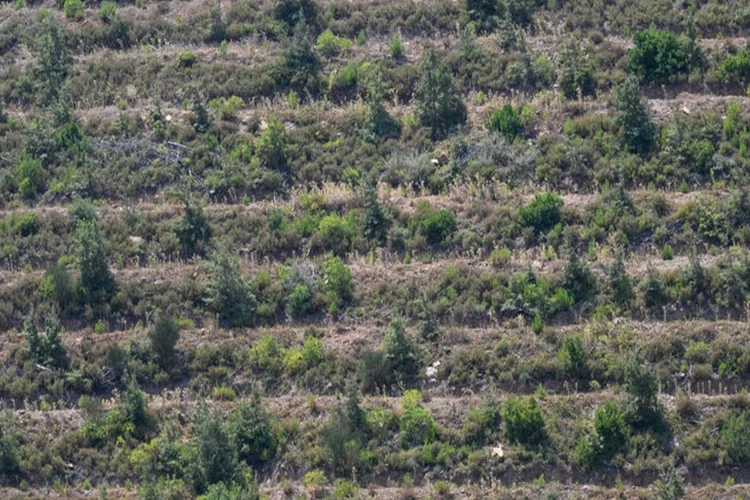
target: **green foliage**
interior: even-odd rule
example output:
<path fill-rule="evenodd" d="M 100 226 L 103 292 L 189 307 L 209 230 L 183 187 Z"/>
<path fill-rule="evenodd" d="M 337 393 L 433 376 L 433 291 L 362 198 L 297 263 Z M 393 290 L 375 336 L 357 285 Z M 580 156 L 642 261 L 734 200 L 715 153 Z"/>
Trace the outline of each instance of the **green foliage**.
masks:
<path fill-rule="evenodd" d="M 746 84 L 750 79 L 750 47 L 747 47 L 736 54 L 727 56 L 720 66 L 718 72 L 719 78 L 725 81 L 729 82 Z"/>
<path fill-rule="evenodd" d="M 287 161 L 288 151 L 283 124 L 277 118 L 273 117 L 269 119 L 267 128 L 262 133 L 256 146 L 257 155 L 261 165 L 272 170 L 285 170 L 287 167 Z"/>
<path fill-rule="evenodd" d="M 205 286 L 205 300 L 210 309 L 218 315 L 219 319 L 235 327 L 249 326 L 254 324 L 257 305 L 257 301 L 249 283 L 242 275 L 239 261 L 236 256 L 224 249 L 217 249 L 211 253 L 207 268 L 210 277 Z"/>
<path fill-rule="evenodd" d="M 746 463 L 750 462 L 750 421 L 746 410 L 735 410 L 728 413 L 723 422 L 721 427 L 720 442 L 721 448 L 725 450 L 730 459 L 735 463 Z"/>
<path fill-rule="evenodd" d="M 628 435 L 627 427 L 624 416 L 615 403 L 611 401 L 609 401 L 595 411 L 594 422 L 594 430 L 601 440 L 602 449 L 601 447 L 602 458 L 606 460 L 610 460 L 621 450 L 626 446 Z"/>
<path fill-rule="evenodd" d="M 177 61 L 179 66 L 185 68 L 190 68 L 194 66 L 198 61 L 197 56 L 191 51 L 181 51 L 177 56 Z"/>
<path fill-rule="evenodd" d="M 345 38 L 340 37 L 334 34 L 330 29 L 328 29 L 320 34 L 317 39 L 316 48 L 323 56 L 330 58 L 350 51 L 352 47 L 352 42 Z"/>
<path fill-rule="evenodd" d="M 193 127 L 197 133 L 205 134 L 211 127 L 213 121 L 206 108 L 200 101 L 196 100 L 193 104 L 193 112 L 194 116 L 193 121 Z"/>
<path fill-rule="evenodd" d="M 403 57 L 404 53 L 403 45 L 399 34 L 394 34 L 389 44 L 389 50 L 391 57 L 395 59 L 399 59 Z"/>
<path fill-rule="evenodd" d="M 339 257 L 333 257 L 325 262 L 323 268 L 323 272 L 326 282 L 326 289 L 328 297 L 329 309 L 330 314 L 335 314 L 351 303 L 353 299 L 353 282 L 350 269 L 346 265 Z"/>
<path fill-rule="evenodd" d="M 363 225 L 363 233 L 365 237 L 376 242 L 383 242 L 387 234 L 389 223 L 389 217 L 387 212 L 380 203 L 378 199 L 378 195 L 377 186 L 367 183 L 360 189 L 360 195 L 363 207 L 365 211 Z"/>
<path fill-rule="evenodd" d="M 85 6 L 82 0 L 65 0 L 64 4 L 64 8 L 65 18 L 72 20 L 82 20 L 85 16 Z"/>
<path fill-rule="evenodd" d="M 32 316 L 31 315 L 26 318 L 24 324 L 23 333 L 28 345 L 29 351 L 32 358 L 37 364 L 50 368 L 65 370 L 68 366 L 68 358 L 67 353 L 60 336 L 60 325 L 56 318 L 49 316 L 45 319 L 45 330 L 43 334 L 39 332 Z"/>
<path fill-rule="evenodd" d="M 503 405 L 501 413 L 505 426 L 505 432 L 507 437 L 510 441 L 520 443 L 527 446 L 537 445 L 543 442 L 546 438 L 545 422 L 541 409 L 533 395 L 526 398 L 521 398 L 514 396 L 510 396 Z"/>
<path fill-rule="evenodd" d="M 18 452 L 18 444 L 13 432 L 9 421 L 3 414 L 0 423 L 0 474 L 8 476 L 20 472 L 20 458 Z"/>
<path fill-rule="evenodd" d="M 420 66 L 420 78 L 415 89 L 415 99 L 418 119 L 423 126 L 430 128 L 433 139 L 443 139 L 451 132 L 465 123 L 467 116 L 467 110 L 459 94 L 448 67 L 444 62 L 438 60 L 434 47 L 430 46 L 426 50 Z"/>
<path fill-rule="evenodd" d="M 96 222 L 98 218 L 97 210 L 93 203 L 89 200 L 81 197 L 76 197 L 68 210 L 68 215 L 75 225 L 80 221 L 87 221 Z"/>
<path fill-rule="evenodd" d="M 118 8 L 116 3 L 108 1 L 103 1 L 100 5 L 99 11 L 99 15 L 100 19 L 106 23 L 112 23 L 116 19 Z"/>
<path fill-rule="evenodd" d="M 437 425 L 434 419 L 428 411 L 418 404 L 421 402 L 421 394 L 416 390 L 407 390 L 402 399 L 402 412 L 400 420 L 400 433 L 399 440 L 402 447 L 407 448 L 418 446 L 432 442 L 435 438 L 437 430 Z"/>
<path fill-rule="evenodd" d="M 301 91 L 317 92 L 320 84 L 318 72 L 320 64 L 313 50 L 313 37 L 309 26 L 303 18 L 302 21 L 295 24 L 292 37 L 285 43 L 283 56 L 284 66 L 284 79 L 293 90 Z"/>
<path fill-rule="evenodd" d="M 567 369 L 572 377 L 577 378 L 584 378 L 588 375 L 587 356 L 583 343 L 579 335 L 569 335 L 563 340 L 562 351 Z"/>
<path fill-rule="evenodd" d="M 18 192 L 21 197 L 29 200 L 34 198 L 39 194 L 45 190 L 45 173 L 40 160 L 27 155 L 22 158 L 15 168 L 15 181 L 18 187 Z"/>
<path fill-rule="evenodd" d="M 696 43 L 685 35 L 678 37 L 672 32 L 652 28 L 634 33 L 633 39 L 635 45 L 629 52 L 630 69 L 635 73 L 641 74 L 646 82 L 667 83 L 677 75 L 688 73 L 692 68 L 700 65 L 703 57 Z"/>
<path fill-rule="evenodd" d="M 579 96 L 593 94 L 595 87 L 595 83 L 593 67 L 586 55 L 581 52 L 580 45 L 577 40 L 571 38 L 566 41 L 560 56 L 560 68 L 558 74 L 558 83 L 565 97 L 569 99 L 573 99 Z"/>
<path fill-rule="evenodd" d="M 562 208 L 564 203 L 561 197 L 554 193 L 547 193 L 543 194 L 537 194 L 532 202 L 518 210 L 522 226 L 534 228 L 537 233 L 545 232 L 562 221 Z"/>
<path fill-rule="evenodd" d="M 173 224 L 173 229 L 180 243 L 181 253 L 182 257 L 190 257 L 196 255 L 204 255 L 206 251 L 211 238 L 211 229 L 200 205 L 195 204 L 190 202 L 186 199 L 184 203 L 184 214 L 182 218 Z"/>
<path fill-rule="evenodd" d="M 630 151 L 636 154 L 645 155 L 651 150 L 654 140 L 656 129 L 651 119 L 647 105 L 641 101 L 637 79 L 632 75 L 614 89 L 614 102 L 617 109 L 621 112 L 617 119 L 617 123 L 621 127 L 624 141 Z"/>
<path fill-rule="evenodd" d="M 324 440 L 333 471 L 338 475 L 344 476 L 350 474 L 352 470 L 359 467 L 368 429 L 366 415 L 360 404 L 360 395 L 356 384 L 349 382 L 346 387 L 347 393 L 347 400 L 344 406 L 339 408 L 332 414 L 324 431 Z"/>
<path fill-rule="evenodd" d="M 656 494 L 655 498 L 658 500 L 678 500 L 684 497 L 684 479 L 677 469 L 672 459 L 665 466 L 661 468 L 658 478 L 652 485 L 652 489 Z"/>
<path fill-rule="evenodd" d="M 451 210 L 441 209 L 430 214 L 420 222 L 420 230 L 425 236 L 428 242 L 433 245 L 438 245 L 442 243 L 451 235 L 456 231 L 456 224 L 455 215 Z"/>
<path fill-rule="evenodd" d="M 66 268 L 56 265 L 46 271 L 40 285 L 39 291 L 41 296 L 45 299 L 51 300 L 57 307 L 59 312 L 63 313 L 69 312 L 75 302 L 75 289 L 72 278 Z"/>
<path fill-rule="evenodd" d="M 223 13 L 220 4 L 210 5 L 209 12 L 210 23 L 208 36 L 206 38 L 207 42 L 218 44 L 225 40 L 226 34 L 226 24 L 223 18 Z"/>
<path fill-rule="evenodd" d="M 335 214 L 331 214 L 322 218 L 319 224 L 319 232 L 328 249 L 336 256 L 343 257 L 347 254 L 351 247 L 352 241 L 357 232 L 357 228 L 356 223 L 352 217 L 341 217 Z"/>
<path fill-rule="evenodd" d="M 218 97 L 211 100 L 208 104 L 209 107 L 215 109 L 218 113 L 220 119 L 225 120 L 235 120 L 238 111 L 245 106 L 244 100 L 237 96 L 231 96 L 228 98 L 224 98 Z"/>
<path fill-rule="evenodd" d="M 659 385 L 658 379 L 655 373 L 643 364 L 639 356 L 635 355 L 630 358 L 625 367 L 625 381 L 626 389 L 631 399 L 633 411 L 630 418 L 634 426 L 639 427 L 648 427 L 659 423 L 661 418 L 661 409 L 658 403 L 657 397 Z"/>
<path fill-rule="evenodd" d="M 523 133 L 523 124 L 518 114 L 514 109 L 511 104 L 505 104 L 501 109 L 493 111 L 487 123 L 487 128 L 491 131 L 497 132 L 510 139 L 517 137 Z"/>
<path fill-rule="evenodd" d="M 650 268 L 647 271 L 646 279 L 642 281 L 640 287 L 642 291 L 644 304 L 649 308 L 654 309 L 662 306 L 667 301 L 666 288 L 663 279 L 654 269 Z"/>
<path fill-rule="evenodd" d="M 108 266 L 104 252 L 104 241 L 96 221 L 82 220 L 76 224 L 76 235 L 78 243 L 78 263 L 80 271 L 80 286 L 85 302 L 92 305 L 100 305 L 106 303 L 114 293 L 116 288 L 115 279 Z"/>
<path fill-rule="evenodd" d="M 375 351 L 368 351 L 363 354 L 361 363 L 359 367 L 358 376 L 361 382 L 363 391 L 371 393 L 386 389 L 392 385 L 394 381 L 394 375 L 389 358 L 385 352 L 380 349 Z"/>
<path fill-rule="evenodd" d="M 408 383 L 416 379 L 420 368 L 420 360 L 413 341 L 407 334 L 403 320 L 397 317 L 392 320 L 384 335 L 385 350 L 388 360 L 398 379 Z"/>
<path fill-rule="evenodd" d="M 292 27 L 301 21 L 311 22 L 315 22 L 317 15 L 317 4 L 312 0 L 274 0 L 273 4 L 273 15 L 275 19 L 283 22 Z"/>
<path fill-rule="evenodd" d="M 195 451 L 195 470 L 192 478 L 197 492 L 205 491 L 210 485 L 221 483 L 230 484 L 237 474 L 237 466 L 234 450 L 232 446 L 229 431 L 218 410 L 211 411 L 204 407 L 198 413 L 194 422 L 194 430 L 191 444 Z"/>
<path fill-rule="evenodd" d="M 229 424 L 231 440 L 239 461 L 254 466 L 261 464 L 273 458 L 276 452 L 277 443 L 273 434 L 270 420 L 262 407 L 260 395 L 255 391 L 250 402 L 243 402 L 231 415 Z"/>
<path fill-rule="evenodd" d="M 163 314 L 157 320 L 154 326 L 149 332 L 148 336 L 151 343 L 151 348 L 161 366 L 165 368 L 169 367 L 174 358 L 174 349 L 180 337 L 179 328 L 171 316 Z"/>
<path fill-rule="evenodd" d="M 632 281 L 626 272 L 624 260 L 621 252 L 618 252 L 615 259 L 608 269 L 607 278 L 607 286 L 609 295 L 614 303 L 621 306 L 627 305 L 633 299 L 633 286 Z"/>
<path fill-rule="evenodd" d="M 312 294 L 310 288 L 304 284 L 296 284 L 287 298 L 287 311 L 290 316 L 294 318 L 301 318 L 309 314 L 312 310 Z"/>

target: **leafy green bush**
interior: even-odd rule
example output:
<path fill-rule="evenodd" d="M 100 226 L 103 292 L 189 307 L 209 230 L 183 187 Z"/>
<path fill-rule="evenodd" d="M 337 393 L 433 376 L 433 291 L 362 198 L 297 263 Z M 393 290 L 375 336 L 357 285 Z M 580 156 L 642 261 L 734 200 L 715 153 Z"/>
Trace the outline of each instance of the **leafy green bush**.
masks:
<path fill-rule="evenodd" d="M 64 8 L 65 18 L 73 20 L 82 20 L 85 16 L 85 6 L 82 0 L 65 0 L 64 4 Z"/>
<path fill-rule="evenodd" d="M 384 336 L 385 351 L 391 367 L 394 371 L 399 379 L 407 383 L 415 380 L 419 372 L 420 366 L 420 361 L 413 340 L 407 335 L 404 323 L 401 318 L 394 318 L 387 329 Z"/>
<path fill-rule="evenodd" d="M 229 426 L 232 445 L 236 451 L 238 460 L 253 466 L 263 463 L 273 458 L 276 452 L 277 443 L 272 431 L 271 421 L 262 407 L 260 396 L 256 391 L 249 402 L 244 402 L 231 414 Z"/>
<path fill-rule="evenodd" d="M 688 73 L 692 68 L 698 66 L 702 58 L 702 54 L 694 41 L 683 35 L 679 37 L 671 32 L 652 28 L 634 33 L 633 40 L 635 45 L 629 52 L 630 69 L 634 72 L 642 75 L 646 82 L 667 83 L 676 75 Z"/>
<path fill-rule="evenodd" d="M 46 271 L 39 288 L 40 294 L 44 299 L 50 300 L 58 307 L 58 311 L 62 314 L 70 311 L 76 300 L 75 290 L 71 276 L 67 269 L 58 265 L 56 265 Z"/>
<path fill-rule="evenodd" d="M 421 231 L 425 236 L 428 242 L 433 245 L 439 245 L 456 230 L 456 222 L 455 215 L 451 210 L 441 209 L 427 216 L 421 223 Z"/>
<path fill-rule="evenodd" d="M 632 75 L 614 89 L 614 102 L 617 109 L 621 112 L 617 119 L 617 123 L 621 128 L 624 141 L 630 151 L 637 154 L 644 155 L 649 152 L 654 142 L 656 129 L 651 119 L 648 107 L 641 100 L 637 79 Z"/>
<path fill-rule="evenodd" d="M 421 394 L 416 390 L 407 390 L 402 399 L 402 412 L 400 420 L 400 431 L 399 442 L 403 448 L 409 448 L 429 443 L 435 439 L 437 429 L 437 425 L 431 414 L 425 409 L 418 404 L 421 402 Z"/>
<path fill-rule="evenodd" d="M 86 304 L 101 305 L 108 301 L 116 289 L 115 279 L 110 270 L 104 252 L 104 241 L 96 221 L 81 220 L 76 225 L 76 235 L 78 243 L 78 263 L 80 271 L 80 287 Z"/>
<path fill-rule="evenodd" d="M 489 130 L 497 132 L 506 137 L 512 139 L 522 134 L 523 130 L 523 125 L 518 114 L 514 109 L 511 104 L 505 104 L 501 109 L 493 111 L 488 121 L 487 126 Z"/>
<path fill-rule="evenodd" d="M 219 319 L 228 323 L 233 326 L 249 326 L 254 323 L 257 306 L 257 301 L 249 283 L 242 275 L 239 260 L 235 256 L 225 249 L 218 249 L 212 252 L 207 268 L 210 277 L 205 286 L 205 300 L 210 309 L 218 315 Z"/>
<path fill-rule="evenodd" d="M 164 314 L 159 317 L 154 326 L 149 332 L 148 336 L 151 343 L 151 348 L 161 366 L 167 368 L 173 362 L 174 354 L 174 349 L 180 337 L 179 328 L 171 316 Z"/>
<path fill-rule="evenodd" d="M 357 227 L 356 222 L 352 216 L 342 217 L 335 214 L 331 214 L 322 218 L 319 224 L 319 232 L 327 249 L 333 252 L 333 254 L 340 257 L 344 257 L 351 247 L 352 241 L 357 232 Z"/>
<path fill-rule="evenodd" d="M 326 288 L 328 296 L 329 309 L 329 313 L 334 314 L 353 301 L 353 283 L 350 269 L 346 265 L 339 257 L 333 257 L 325 262 L 323 269 L 323 273 L 326 280 Z"/>
<path fill-rule="evenodd" d="M 30 316 L 25 319 L 23 332 L 32 358 L 36 363 L 49 368 L 64 369 L 68 367 L 68 358 L 66 350 L 60 337 L 60 326 L 58 321 L 52 316 L 45 318 L 45 329 L 44 334 L 40 334 L 35 323 L 33 318 Z"/>
<path fill-rule="evenodd" d="M 352 46 L 352 42 L 345 38 L 340 37 L 334 34 L 330 29 L 328 29 L 320 34 L 317 39 L 316 48 L 324 57 L 334 57 L 351 50 Z"/>
<path fill-rule="evenodd" d="M 182 218 L 173 224 L 173 229 L 180 243 L 182 257 L 189 257 L 195 255 L 203 255 L 206 251 L 212 234 L 211 229 L 200 205 L 185 201 L 184 206 L 184 214 Z"/>
<path fill-rule="evenodd" d="M 562 49 L 560 60 L 560 68 L 558 78 L 558 83 L 562 91 L 566 98 L 573 99 L 579 96 L 593 94 L 595 87 L 595 83 L 593 67 L 589 60 L 581 51 L 580 45 L 575 39 L 568 39 Z"/>
<path fill-rule="evenodd" d="M 404 51 L 402 42 L 399 34 L 394 34 L 389 44 L 389 50 L 391 57 L 395 59 L 399 59 L 403 57 Z"/>
<path fill-rule="evenodd" d="M 110 23 L 114 21 L 117 15 L 117 5 L 113 2 L 107 1 L 103 1 L 100 5 L 99 11 L 99 15 L 100 19 L 106 23 Z"/>
<path fill-rule="evenodd" d="M 541 409 L 533 395 L 526 398 L 521 398 L 514 396 L 510 396 L 503 405 L 501 413 L 505 426 L 505 431 L 507 438 L 511 441 L 520 443 L 528 446 L 540 444 L 546 439 L 545 422 Z"/>
<path fill-rule="evenodd" d="M 594 430 L 601 439 L 602 449 L 602 455 L 605 460 L 609 460 L 627 445 L 628 431 L 624 416 L 615 403 L 611 401 L 609 401 L 595 411 L 594 422 Z"/>
<path fill-rule="evenodd" d="M 736 83 L 747 83 L 750 79 L 750 47 L 747 47 L 734 55 L 729 55 L 721 64 L 718 72 L 719 78 L 725 81 Z"/>
<path fill-rule="evenodd" d="M 256 153 L 261 165 L 266 168 L 273 170 L 285 170 L 287 167 L 288 148 L 287 147 L 285 133 L 283 124 L 277 118 L 273 117 L 269 119 L 267 129 L 263 131 L 256 146 Z"/>
<path fill-rule="evenodd" d="M 746 410 L 736 410 L 728 413 L 723 422 L 721 427 L 720 444 L 734 463 L 746 463 L 750 462 L 750 422 Z"/>
<path fill-rule="evenodd" d="M 423 126 L 430 128 L 433 139 L 442 139 L 458 127 L 465 123 L 467 116 L 467 109 L 461 98 L 450 71 L 445 62 L 438 60 L 434 47 L 430 46 L 425 52 L 420 68 L 420 78 L 415 89 L 415 99 L 418 119 Z"/>
<path fill-rule="evenodd" d="M 177 62 L 180 67 L 187 68 L 193 67 L 198 61 L 197 57 L 194 52 L 190 51 L 183 51 L 177 54 Z"/>
<path fill-rule="evenodd" d="M 25 199 L 32 199 L 45 190 L 44 171 L 40 160 L 27 155 L 22 158 L 15 170 L 15 181 L 18 187 L 18 194 Z"/>
<path fill-rule="evenodd" d="M 191 442 L 191 446 L 195 451 L 195 469 L 192 473 L 192 480 L 196 491 L 203 492 L 211 485 L 219 483 L 230 484 L 237 474 L 237 465 L 235 451 L 232 445 L 228 426 L 224 423 L 221 414 L 218 410 L 211 411 L 204 407 L 199 410 L 194 421 L 194 431 Z"/>
<path fill-rule="evenodd" d="M 584 378 L 588 374 L 587 355 L 580 336 L 578 335 L 571 335 L 564 338 L 561 352 L 563 353 L 566 367 L 572 377 L 577 378 Z"/>
<path fill-rule="evenodd" d="M 287 298 L 287 311 L 290 316 L 294 318 L 301 318 L 309 314 L 312 310 L 312 294 L 309 287 L 304 284 L 298 284 L 293 289 Z"/>
<path fill-rule="evenodd" d="M 545 232 L 562 221 L 562 208 L 564 203 L 561 197 L 554 193 L 547 193 L 543 194 L 537 194 L 532 202 L 518 210 L 522 226 L 534 228 L 537 233 Z"/>

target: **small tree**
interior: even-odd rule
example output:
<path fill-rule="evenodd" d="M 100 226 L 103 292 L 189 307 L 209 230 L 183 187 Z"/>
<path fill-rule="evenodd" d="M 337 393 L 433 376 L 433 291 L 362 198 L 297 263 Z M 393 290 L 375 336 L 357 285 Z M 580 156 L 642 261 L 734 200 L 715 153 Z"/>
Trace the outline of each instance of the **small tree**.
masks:
<path fill-rule="evenodd" d="M 363 234 L 369 239 L 376 242 L 380 242 L 384 241 L 387 233 L 389 222 L 388 214 L 378 200 L 377 186 L 371 183 L 366 183 L 361 188 L 360 195 L 365 211 L 363 225 Z"/>
<path fill-rule="evenodd" d="M 517 137 L 523 132 L 523 125 L 518 114 L 513 108 L 511 104 L 505 104 L 502 108 L 493 112 L 489 119 L 487 126 L 489 130 L 497 132 L 510 139 Z"/>
<path fill-rule="evenodd" d="M 353 300 L 353 283 L 350 269 L 346 265 L 339 257 L 334 257 L 326 261 L 323 267 L 323 272 L 326 282 L 326 289 L 328 293 L 329 313 L 333 315 L 347 305 Z"/>
<path fill-rule="evenodd" d="M 670 460 L 666 466 L 661 469 L 658 479 L 653 483 L 653 490 L 655 491 L 657 500 L 678 500 L 684 497 L 684 479 L 675 466 L 673 460 Z"/>
<path fill-rule="evenodd" d="M 564 203 L 561 197 L 554 193 L 547 193 L 543 194 L 537 194 L 532 202 L 518 210 L 521 223 L 524 227 L 532 227 L 537 233 L 541 233 L 550 229 L 557 224 L 562 221 L 562 208 Z"/>
<path fill-rule="evenodd" d="M 174 358 L 174 348 L 180 337 L 179 328 L 171 316 L 165 315 L 161 315 L 148 335 L 151 342 L 151 348 L 159 363 L 163 367 L 168 367 Z"/>
<path fill-rule="evenodd" d="M 196 205 L 185 199 L 184 202 L 184 214 L 182 218 L 174 223 L 173 229 L 177 237 L 180 242 L 182 257 L 189 257 L 195 255 L 203 255 L 207 249 L 212 234 L 211 229 L 200 205 Z"/>
<path fill-rule="evenodd" d="M 211 254 L 211 258 L 207 266 L 207 270 L 210 276 L 205 288 L 206 302 L 211 309 L 219 315 L 219 319 L 228 323 L 233 326 L 248 326 L 254 324 L 257 301 L 247 280 L 242 276 L 239 261 L 235 256 L 225 249 L 217 249 Z"/>
<path fill-rule="evenodd" d="M 627 426 L 624 417 L 622 413 L 614 402 L 609 401 L 595 411 L 594 424 L 594 430 L 601 439 L 602 449 L 602 455 L 604 459 L 609 460 L 615 456 L 627 443 L 628 435 Z"/>
<path fill-rule="evenodd" d="M 596 279 L 588 266 L 579 256 L 575 249 L 569 247 L 567 258 L 563 270 L 563 275 L 561 283 L 562 288 L 570 293 L 576 303 L 582 303 L 592 298 L 596 293 Z"/>
<path fill-rule="evenodd" d="M 230 419 L 230 428 L 233 445 L 237 453 L 238 460 L 254 466 L 266 462 L 275 455 L 277 444 L 272 431 L 271 423 L 261 404 L 260 394 L 255 390 L 253 394 L 251 401 L 242 403 L 232 415 Z"/>
<path fill-rule="evenodd" d="M 263 131 L 256 146 L 257 155 L 260 162 L 263 167 L 273 170 L 285 170 L 287 167 L 287 158 L 288 152 L 286 142 L 284 127 L 280 120 L 274 117 L 269 119 L 267 129 Z"/>
<path fill-rule="evenodd" d="M 66 38 L 64 30 L 51 14 L 45 17 L 44 24 L 45 31 L 39 39 L 38 49 L 37 70 L 39 77 L 39 88 L 41 92 L 41 104 L 48 105 L 56 101 L 61 87 L 61 83 L 65 81 L 68 73 L 68 66 L 72 59 L 67 49 Z"/>
<path fill-rule="evenodd" d="M 607 276 L 607 287 L 611 298 L 614 303 L 621 306 L 625 306 L 633 299 L 633 288 L 632 281 L 626 271 L 622 252 L 618 252 L 614 262 L 610 265 Z"/>
<path fill-rule="evenodd" d="M 39 332 L 33 318 L 33 315 L 29 315 L 24 322 L 24 335 L 27 341 L 31 356 L 34 361 L 42 366 L 59 369 L 65 369 L 68 365 L 68 359 L 66 350 L 60 337 L 60 325 L 56 318 L 49 316 L 45 319 L 45 330 L 43 334 Z"/>
<path fill-rule="evenodd" d="M 413 341 L 406 333 L 405 326 L 403 320 L 397 317 L 392 320 L 384 335 L 385 351 L 390 363 L 391 367 L 396 373 L 399 379 L 405 382 L 409 382 L 413 380 L 417 377 L 420 367 L 420 362 Z"/>
<path fill-rule="evenodd" d="M 655 137 L 656 129 L 651 119 L 647 105 L 641 100 L 637 78 L 631 75 L 621 84 L 614 89 L 614 102 L 617 109 L 621 112 L 617 120 L 618 125 L 622 128 L 623 135 L 626 145 L 631 152 L 644 156 L 650 151 Z"/>
<path fill-rule="evenodd" d="M 576 378 L 584 378 L 588 374 L 587 355 L 580 336 L 578 335 L 569 335 L 563 341 L 562 350 L 566 359 L 566 364 L 571 375 Z"/>
<path fill-rule="evenodd" d="M 750 421 L 748 418 L 747 410 L 734 410 L 727 414 L 721 427 L 720 444 L 722 449 L 726 451 L 730 459 L 735 463 L 741 464 L 750 462 Z"/>
<path fill-rule="evenodd" d="M 229 434 L 218 410 L 212 411 L 202 407 L 195 420 L 195 427 L 192 442 L 196 455 L 196 468 L 194 480 L 197 491 L 202 492 L 209 486 L 218 483 L 224 483 L 229 484 L 235 477 L 237 467 L 234 450 L 231 445 Z"/>
<path fill-rule="evenodd" d="M 420 67 L 420 77 L 415 92 L 415 97 L 418 119 L 422 125 L 431 129 L 433 139 L 441 139 L 445 137 L 452 131 L 465 123 L 467 116 L 467 109 L 459 94 L 449 69 L 445 63 L 438 60 L 434 47 L 429 46 L 426 51 Z"/>
<path fill-rule="evenodd" d="M 632 423 L 638 427 L 647 427 L 658 423 L 661 418 L 661 409 L 658 403 L 657 395 L 658 393 L 658 379 L 654 372 L 642 363 L 640 356 L 636 355 L 630 358 L 625 368 L 625 381 L 626 389 L 630 396 L 633 411 L 631 417 Z"/>
<path fill-rule="evenodd" d="M 595 83 L 592 64 L 581 51 L 580 45 L 577 40 L 571 38 L 566 41 L 561 52 L 558 82 L 563 92 L 564 96 L 568 99 L 573 99 L 579 96 L 593 94 L 595 87 Z"/>
<path fill-rule="evenodd" d="M 91 220 L 82 220 L 77 223 L 76 232 L 78 243 L 78 262 L 80 270 L 80 287 L 84 300 L 90 305 L 100 305 L 107 302 L 116 289 L 116 283 L 107 263 L 104 251 L 103 238 L 96 222 Z"/>
<path fill-rule="evenodd" d="M 540 408 L 536 400 L 533 396 L 526 398 L 520 398 L 512 396 L 507 399 L 502 408 L 502 418 L 505 423 L 505 431 L 509 440 L 526 445 L 537 445 L 546 439 L 546 435 L 544 418 Z"/>
<path fill-rule="evenodd" d="M 364 121 L 364 133 L 365 137 L 369 142 L 376 143 L 382 139 L 397 138 L 401 135 L 401 123 L 390 115 L 383 104 L 384 92 L 382 78 L 382 70 L 380 64 L 372 65 L 365 74 L 363 80 L 363 85 L 365 89 L 365 101 L 367 105 Z"/>

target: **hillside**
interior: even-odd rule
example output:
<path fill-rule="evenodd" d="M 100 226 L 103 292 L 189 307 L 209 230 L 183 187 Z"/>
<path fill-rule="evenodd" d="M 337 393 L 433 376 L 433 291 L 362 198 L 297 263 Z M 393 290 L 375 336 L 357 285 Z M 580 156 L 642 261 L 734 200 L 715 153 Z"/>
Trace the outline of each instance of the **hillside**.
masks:
<path fill-rule="evenodd" d="M 750 497 L 750 329 L 750 154 L 750 5 L 740 0 L 677 2 L 662 0 L 394 0 L 262 0 L 109 2 L 0 0 L 0 486 L 2 498 L 250 499 L 317 498 L 732 499 Z"/>

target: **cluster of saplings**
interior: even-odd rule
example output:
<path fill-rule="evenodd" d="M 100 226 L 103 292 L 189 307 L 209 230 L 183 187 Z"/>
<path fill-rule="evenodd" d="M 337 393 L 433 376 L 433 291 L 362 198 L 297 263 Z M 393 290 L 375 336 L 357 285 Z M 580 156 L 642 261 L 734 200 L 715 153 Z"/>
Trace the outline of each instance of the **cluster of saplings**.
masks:
<path fill-rule="evenodd" d="M 393 80 L 395 69 L 376 62 L 341 70 L 353 94 L 362 97 L 366 109 L 342 125 L 346 141 L 317 124 L 287 135 L 281 122 L 270 120 L 266 129 L 256 136 L 258 121 L 252 121 L 249 136 L 237 129 L 236 113 L 252 95 L 241 96 L 221 91 L 206 97 L 195 91 L 186 92 L 193 115 L 187 127 L 169 121 L 157 105 L 139 129 L 148 130 L 159 143 L 166 138 L 182 140 L 194 146 L 182 161 L 192 167 L 189 175 L 203 180 L 195 186 L 221 200 L 271 196 L 285 191 L 295 182 L 348 181 L 377 176 L 397 186 L 421 186 L 438 193 L 457 180 L 464 182 L 490 178 L 536 180 L 566 188 L 598 181 L 601 185 L 618 182 L 688 187 L 702 181 L 723 179 L 746 186 L 748 126 L 737 105 L 732 105 L 724 122 L 709 113 L 657 128 L 640 97 L 639 81 L 666 84 L 693 71 L 705 71 L 707 58 L 691 34 L 677 36 L 670 32 L 651 29 L 636 33 L 627 66 L 632 75 L 611 81 L 617 118 L 575 120 L 565 127 L 566 134 L 544 136 L 532 148 L 521 139 L 534 138 L 535 109 L 530 106 L 503 106 L 488 115 L 489 138 L 479 151 L 466 151 L 460 136 L 468 115 L 461 91 L 460 73 L 432 47 L 427 49 L 420 65 L 408 81 Z M 71 112 L 71 88 L 77 88 L 62 27 L 46 14 L 38 46 L 39 55 L 33 78 L 25 75 L 7 90 L 22 102 L 37 105 L 36 118 L 26 125 L 6 117 L 3 131 L 12 154 L 10 173 L 2 184 L 5 198 L 33 200 L 44 193 L 101 197 L 136 194 L 174 184 L 186 174 L 172 164 L 165 164 L 158 150 L 143 159 L 150 165 L 142 172 L 132 155 L 106 155 L 96 147 Z M 318 51 L 304 32 L 305 6 L 286 6 L 284 18 L 294 33 L 282 59 L 286 76 L 273 79 L 292 87 L 296 96 L 315 91 L 311 82 L 320 80 L 318 52 L 329 53 L 337 35 L 321 36 Z M 571 99 L 596 92 L 594 69 L 581 48 L 569 43 L 561 55 L 556 78 L 565 97 Z M 522 42 L 515 41 L 520 60 L 508 65 L 507 72 L 520 80 L 511 87 L 549 87 L 554 79 L 551 73 L 540 77 L 539 58 L 533 59 Z M 744 82 L 749 72 L 747 49 L 727 57 L 717 70 L 717 78 L 730 82 Z M 390 84 L 413 89 L 401 99 L 414 101 L 415 115 L 391 117 L 383 103 Z M 432 142 L 454 137 L 456 155 L 446 167 L 435 168 L 428 156 L 417 158 L 411 152 L 433 148 Z M 459 51 L 477 57 L 477 67 L 491 66 L 471 38 L 463 40 Z M 131 120 L 123 114 L 111 132 L 126 138 L 134 135 Z M 400 144 L 396 155 L 382 163 L 383 143 L 396 139 Z M 129 191 L 109 193 L 115 172 Z M 509 16 L 511 23 L 527 19 L 509 8 L 499 17 Z M 180 66 L 192 67 L 191 57 L 180 58 Z M 362 166 L 352 166 L 352 159 L 364 159 Z M 15 132 L 24 133 L 21 145 Z M 537 146 L 543 155 L 533 154 Z"/>

